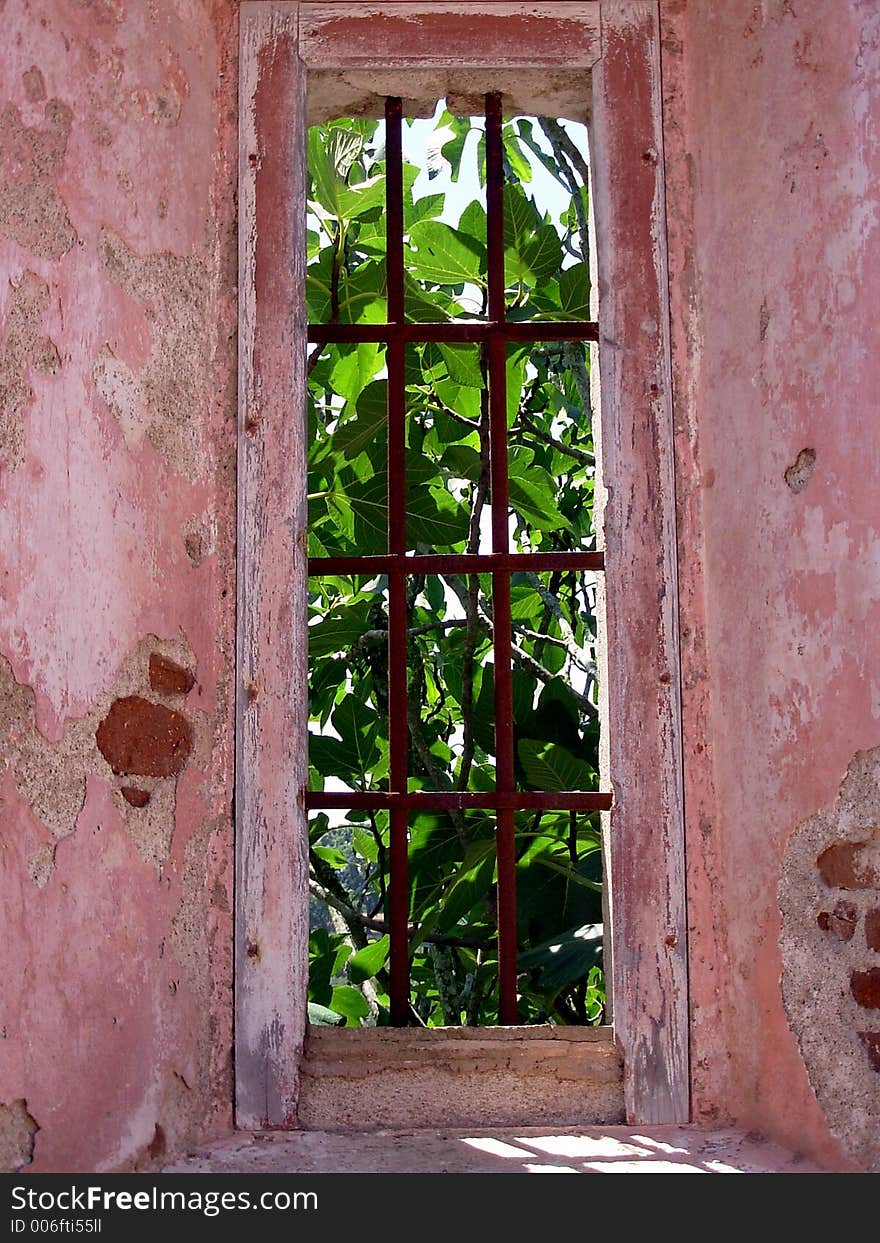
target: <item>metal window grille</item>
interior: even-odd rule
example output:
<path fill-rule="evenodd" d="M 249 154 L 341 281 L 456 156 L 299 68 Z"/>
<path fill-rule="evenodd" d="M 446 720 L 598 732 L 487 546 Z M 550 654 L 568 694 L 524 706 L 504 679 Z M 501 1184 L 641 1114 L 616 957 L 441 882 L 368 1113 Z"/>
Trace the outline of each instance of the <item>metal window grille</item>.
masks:
<path fill-rule="evenodd" d="M 485 99 L 488 317 L 481 321 L 407 322 L 404 292 L 404 199 L 401 98 L 386 99 L 386 206 L 387 322 L 383 324 L 310 324 L 307 339 L 316 344 L 367 342 L 386 344 L 388 383 L 388 448 L 387 555 L 309 558 L 309 577 L 341 574 L 388 576 L 389 777 L 387 792 L 307 792 L 308 809 L 387 809 L 390 814 L 390 869 L 389 902 L 391 1022 L 397 1026 L 407 1025 L 409 1015 L 408 822 L 410 811 L 488 809 L 496 812 L 499 1017 L 503 1025 L 517 1024 L 517 933 L 514 812 L 521 810 L 599 811 L 611 808 L 610 792 L 515 790 L 511 646 L 511 575 L 518 571 L 603 570 L 603 552 L 516 552 L 509 549 L 506 357 L 508 342 L 598 341 L 598 325 L 591 321 L 508 321 L 505 304 L 502 103 L 498 92 Z M 488 792 L 408 790 L 407 654 L 406 576 L 445 574 L 492 574 L 496 769 L 496 790 Z M 492 553 L 408 555 L 406 531 L 406 436 L 405 349 L 410 342 L 478 343 L 486 347 L 488 385 Z"/>

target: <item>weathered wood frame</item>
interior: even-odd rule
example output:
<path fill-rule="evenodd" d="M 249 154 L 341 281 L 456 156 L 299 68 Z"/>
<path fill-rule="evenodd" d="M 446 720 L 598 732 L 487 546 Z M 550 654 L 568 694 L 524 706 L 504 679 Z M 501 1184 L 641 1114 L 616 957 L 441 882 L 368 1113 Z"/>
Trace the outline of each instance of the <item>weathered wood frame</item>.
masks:
<path fill-rule="evenodd" d="M 602 680 L 604 704 L 603 786 L 616 794 L 607 830 L 615 1036 L 624 1058 L 627 1114 L 632 1123 L 677 1123 L 689 1118 L 688 1007 L 672 425 L 657 4 L 652 0 L 600 0 L 572 3 L 289 3 L 282 0 L 246 0 L 241 6 L 239 213 L 240 245 L 236 811 L 236 1118 L 242 1128 L 295 1126 L 306 1011 L 308 926 L 307 827 L 302 797 L 307 771 L 305 464 L 304 153 L 306 80 L 309 69 L 535 68 L 584 69 L 584 91 L 592 93 L 593 193 L 600 328 L 601 450 L 605 488 L 599 488 L 606 549 L 605 618 L 611 649 Z"/>

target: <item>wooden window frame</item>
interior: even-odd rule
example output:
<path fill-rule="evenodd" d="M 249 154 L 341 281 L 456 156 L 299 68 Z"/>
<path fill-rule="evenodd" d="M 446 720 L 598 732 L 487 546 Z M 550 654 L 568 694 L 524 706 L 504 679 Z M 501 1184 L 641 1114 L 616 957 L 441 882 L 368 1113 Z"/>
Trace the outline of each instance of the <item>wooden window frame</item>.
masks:
<path fill-rule="evenodd" d="M 687 956 L 672 421 L 657 4 L 651 0 L 597 0 L 574 3 L 292 3 L 279 0 L 244 0 L 240 12 L 238 591 L 235 814 L 236 838 L 235 1021 L 236 1122 L 242 1128 L 295 1127 L 306 1017 L 308 958 L 307 762 L 306 317 L 304 302 L 306 86 L 309 70 L 513 69 L 552 68 L 582 71 L 591 102 L 592 198 L 600 330 L 596 440 L 603 473 L 596 500 L 605 552 L 604 626 L 613 639 L 614 660 L 602 669 L 602 786 L 615 792 L 605 831 L 615 1039 L 623 1055 L 626 1110 L 630 1123 L 682 1123 L 689 1119 Z"/>

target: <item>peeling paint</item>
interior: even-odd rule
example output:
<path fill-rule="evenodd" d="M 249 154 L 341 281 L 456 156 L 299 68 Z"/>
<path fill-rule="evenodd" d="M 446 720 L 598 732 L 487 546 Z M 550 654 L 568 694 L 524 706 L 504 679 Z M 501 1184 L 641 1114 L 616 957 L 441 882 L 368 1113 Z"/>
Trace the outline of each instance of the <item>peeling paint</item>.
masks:
<path fill-rule="evenodd" d="M 94 748 L 88 725 L 82 721 L 70 723 L 61 740 L 55 744 L 49 743 L 36 728 L 33 691 L 16 683 L 10 664 L 0 655 L 0 752 L 11 769 L 17 786 L 37 817 L 54 838 L 61 839 L 72 833 L 85 799 L 85 773 Z"/>
<path fill-rule="evenodd" d="M 35 1120 L 29 1113 L 26 1100 L 22 1098 L 6 1103 L 0 1103 L 0 1170 L 7 1173 L 19 1170 L 31 1163 L 33 1155 L 34 1139 L 39 1128 Z"/>
<path fill-rule="evenodd" d="M 27 100 L 31 103 L 41 102 L 46 99 L 46 92 L 45 83 L 42 73 L 37 65 L 32 65 L 22 76 L 22 82 Z"/>
<path fill-rule="evenodd" d="M 184 1145 L 231 1126 L 231 731 L 234 631 L 235 228 L 237 4 L 208 0 L 180 6 L 108 0 L 3 0 L 4 29 L 12 31 L 0 60 L 0 588 L 0 848 L 1 1102 L 23 1101 L 40 1124 L 32 1170 L 145 1170 Z M 97 746 L 95 734 L 115 702 L 133 696 L 192 737 L 184 768 L 167 776 L 117 776 Z"/>
<path fill-rule="evenodd" d="M 23 124 L 19 109 L 10 102 L 0 113 L 0 167 L 4 171 L 0 181 L 0 236 L 13 240 L 40 258 L 58 259 L 69 251 L 76 241 L 76 234 L 56 184 L 57 178 L 65 159 L 73 114 L 70 108 L 58 98 L 45 103 L 43 128 L 31 128 Z"/>
<path fill-rule="evenodd" d="M 785 470 L 784 475 L 785 482 L 792 491 L 797 494 L 803 492 L 812 477 L 815 468 L 816 458 L 816 451 L 811 448 L 805 448 L 799 452 L 794 463 Z"/>
<path fill-rule="evenodd" d="M 58 348 L 41 326 L 49 304 L 49 290 L 45 281 L 31 271 L 25 271 L 17 284 L 9 283 L 7 311 L 0 336 L 0 456 L 8 469 L 15 470 L 24 461 L 25 439 L 23 414 L 36 396 L 27 378 L 31 370 L 50 376 L 57 374 L 61 366 Z"/>
<path fill-rule="evenodd" d="M 815 888 L 815 905 L 799 890 L 781 951 L 777 884 L 800 840 L 791 829 L 834 801 L 841 777 L 856 750 L 878 744 L 880 583 L 877 542 L 878 427 L 875 408 L 880 372 L 872 337 L 880 267 L 878 215 L 880 62 L 880 8 L 870 3 L 729 0 L 724 6 L 660 0 L 676 450 L 692 1034 L 692 1105 L 694 1120 L 735 1119 L 836 1169 L 855 1167 L 843 1143 L 854 1110 L 857 1132 L 867 1130 L 860 1097 L 877 1088 L 857 1031 L 871 1030 L 850 994 L 849 971 L 830 969 L 865 947 L 861 895 L 823 887 L 816 860 L 835 834 L 804 855 L 804 882 Z M 791 980 L 791 951 L 809 973 L 811 945 L 819 956 L 796 1038 L 779 987 L 780 974 Z M 828 991 L 840 993 L 853 1025 L 843 1030 Z M 859 922 L 850 940 L 843 906 L 850 899 L 859 906 Z M 817 453 L 811 479 L 801 458 L 805 447 Z"/>
<path fill-rule="evenodd" d="M 36 727 L 33 691 L 16 683 L 9 663 L 0 656 L 0 748 L 19 788 L 35 815 L 54 838 L 60 840 L 73 832 L 84 803 L 87 774 L 102 773 L 111 781 L 127 827 L 145 859 L 159 867 L 167 855 L 174 829 L 177 779 L 195 748 L 208 749 L 201 713 L 187 718 L 174 708 L 154 700 L 158 696 L 179 703 L 180 692 L 155 689 L 150 671 L 155 668 L 187 669 L 193 657 L 185 643 L 148 637 L 124 661 L 113 688 L 90 714 L 68 722 L 59 742 L 48 742 Z M 31 875 L 35 885 L 44 885 L 51 874 L 55 849 L 47 842 L 31 860 Z M 136 788 L 118 776 L 136 774 L 141 780 Z"/>
<path fill-rule="evenodd" d="M 99 238 L 99 262 L 106 275 L 142 307 L 153 332 L 152 350 L 144 366 L 136 371 L 116 355 L 108 343 L 101 347 L 92 370 L 97 389 L 117 419 L 127 444 L 135 450 L 145 437 L 175 470 L 194 476 L 199 474 L 202 464 L 204 386 L 209 364 L 204 330 L 209 311 L 205 266 L 195 258 L 175 256 L 169 252 L 141 257 L 110 229 L 104 228 Z"/>

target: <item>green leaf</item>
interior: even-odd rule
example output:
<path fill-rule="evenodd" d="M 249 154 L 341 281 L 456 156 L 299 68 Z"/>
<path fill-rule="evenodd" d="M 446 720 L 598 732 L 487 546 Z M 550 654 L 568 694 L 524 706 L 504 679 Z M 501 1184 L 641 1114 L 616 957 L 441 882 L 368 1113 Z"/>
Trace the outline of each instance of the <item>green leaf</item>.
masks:
<path fill-rule="evenodd" d="M 522 183 L 530 183 L 532 179 L 532 169 L 531 165 L 521 149 L 517 133 L 511 125 L 505 125 L 503 131 L 503 139 L 504 151 L 512 171 Z"/>
<path fill-rule="evenodd" d="M 405 304 L 407 317 L 416 322 L 430 322 L 441 321 L 453 318 L 461 313 L 461 305 L 446 292 L 436 289 L 428 290 L 421 286 L 410 271 L 406 271 L 404 277 Z"/>
<path fill-rule="evenodd" d="M 442 285 L 458 285 L 464 283 L 484 284 L 486 280 L 482 274 L 485 268 L 485 247 L 476 239 L 439 221 L 426 221 L 414 225 L 410 233 L 411 247 L 407 256 L 407 262 L 410 273 L 419 279 Z"/>
<path fill-rule="evenodd" d="M 369 626 L 365 618 L 349 610 L 337 615 L 329 614 L 321 621 L 307 627 L 309 655 L 313 659 L 350 649 L 357 640 Z"/>
<path fill-rule="evenodd" d="M 309 733 L 309 761 L 323 777 L 332 776 L 351 784 L 360 774 L 357 749 L 335 738 Z"/>
<path fill-rule="evenodd" d="M 464 445 L 453 445 L 446 449 L 441 459 L 441 466 L 453 476 L 475 482 L 479 479 L 482 469 L 482 463 L 480 455 L 475 449 Z"/>
<path fill-rule="evenodd" d="M 383 967 L 388 957 L 390 949 L 390 937 L 386 934 L 355 953 L 348 961 L 349 976 L 354 984 L 360 983 L 376 975 Z"/>
<path fill-rule="evenodd" d="M 385 297 L 385 264 L 376 261 L 360 264 L 351 274 L 343 272 L 340 284 L 339 317 L 341 323 L 381 323 L 387 318 L 387 307 Z"/>
<path fill-rule="evenodd" d="M 356 403 L 356 416 L 340 424 L 333 435 L 333 448 L 348 460 L 352 460 L 375 443 L 384 442 L 387 435 L 387 380 L 376 380 L 364 387 Z"/>
<path fill-rule="evenodd" d="M 349 783 L 354 779 L 366 780 L 367 775 L 380 758 L 380 752 L 376 742 L 380 719 L 376 712 L 362 703 L 353 695 L 347 695 L 332 713 L 332 725 L 341 737 L 336 738 L 327 734 L 309 733 L 309 761 L 325 776 L 335 776 Z M 332 866 L 339 867 L 339 863 L 328 859 Z"/>
<path fill-rule="evenodd" d="M 563 254 L 559 236 L 552 224 L 544 224 L 539 227 L 525 245 L 521 253 L 524 275 L 520 278 L 524 283 L 539 285 L 558 272 L 562 264 Z"/>
<path fill-rule="evenodd" d="M 553 858 L 546 852 L 536 857 L 536 863 L 557 872 L 570 882 L 597 893 L 602 893 L 602 883 L 582 874 L 568 862 L 563 863 Z"/>
<path fill-rule="evenodd" d="M 444 488 L 436 467 L 423 458 L 418 458 L 407 465 L 407 532 L 409 545 L 422 544 L 432 547 L 446 547 L 466 541 L 469 527 L 469 515 L 465 506 L 457 502 Z M 387 472 L 381 471 L 370 478 L 352 485 L 347 495 L 355 515 L 355 534 L 362 554 L 385 552 L 387 511 Z"/>
<path fill-rule="evenodd" d="M 568 195 L 570 191 L 568 184 L 562 174 L 554 157 L 544 150 L 533 136 L 533 128 L 531 122 L 521 117 L 517 123 L 517 127 L 521 141 L 529 148 L 547 170 L 560 184 Z"/>
<path fill-rule="evenodd" d="M 384 364 L 384 350 L 378 343 L 360 343 L 353 345 L 341 345 L 336 347 L 338 355 L 330 370 L 329 383 L 335 393 L 349 401 L 355 401 Z"/>
<path fill-rule="evenodd" d="M 519 187 L 507 183 L 504 188 L 505 220 L 505 279 L 507 283 L 534 286 L 540 285 L 560 269 L 563 257 L 561 241 L 553 224 L 544 223 L 533 203 Z"/>
<path fill-rule="evenodd" d="M 480 200 L 474 199 L 463 209 L 457 228 L 483 244 L 487 241 L 487 217 L 485 208 Z"/>
<path fill-rule="evenodd" d="M 353 844 L 358 854 L 369 861 L 374 863 L 378 861 L 379 853 L 379 849 L 376 841 L 371 834 L 360 828 L 354 828 L 352 835 Z"/>
<path fill-rule="evenodd" d="M 369 1014 L 369 1006 L 363 995 L 357 988 L 347 985 L 339 985 L 333 989 L 330 1004 L 332 1010 L 345 1017 L 348 1026 L 358 1026 L 358 1020 L 365 1017 Z"/>
<path fill-rule="evenodd" d="M 570 529 L 570 524 L 556 505 L 554 500 L 555 486 L 552 477 L 541 467 L 535 465 L 531 451 L 519 449 L 511 453 L 509 468 L 509 489 L 510 505 L 514 512 L 539 531 L 556 532 Z"/>
<path fill-rule="evenodd" d="M 406 213 L 406 224 L 409 229 L 423 219 L 435 219 L 442 215 L 445 202 L 445 195 L 443 193 L 427 195 L 413 201 Z"/>
<path fill-rule="evenodd" d="M 440 343 L 437 348 L 446 366 L 450 380 L 459 385 L 481 390 L 485 387 L 484 381 L 480 365 L 478 351 L 472 346 L 453 346 Z"/>
<path fill-rule="evenodd" d="M 353 186 L 343 186 L 337 192 L 337 207 L 334 214 L 343 220 L 352 220 L 364 215 L 378 207 L 385 207 L 385 176 L 377 176 Z"/>
<path fill-rule="evenodd" d="M 443 548 L 465 543 L 468 535 L 470 519 L 468 509 L 457 501 L 445 490 L 445 486 L 438 480 L 438 486 L 428 487 L 428 480 L 436 477 L 428 462 L 423 473 L 408 468 L 407 510 L 408 539 L 410 543 L 424 545 L 430 548 Z"/>
<path fill-rule="evenodd" d="M 504 211 L 504 238 L 505 250 L 514 255 L 519 255 L 542 222 L 542 219 L 534 204 L 519 186 L 506 182 L 503 189 Z"/>
<path fill-rule="evenodd" d="M 603 947 L 603 926 L 599 924 L 587 924 L 566 931 L 518 954 L 518 966 L 524 970 L 537 970 L 540 974 L 540 982 L 542 987 L 555 992 L 586 977 L 591 968 L 601 963 Z"/>
<path fill-rule="evenodd" d="M 468 846 L 464 860 L 443 893 L 441 900 L 441 913 L 438 925 L 441 931 L 449 931 L 472 910 L 476 903 L 482 900 L 488 892 L 494 876 L 496 850 L 494 839 L 473 842 Z"/>
<path fill-rule="evenodd" d="M 354 129 L 311 127 L 308 132 L 308 166 L 317 200 L 332 216 L 340 216 L 339 195 L 345 188 L 345 178 L 363 149 L 364 137 Z"/>
<path fill-rule="evenodd" d="M 313 1001 L 308 1001 L 308 1021 L 310 1025 L 317 1026 L 340 1026 L 343 1022 L 343 1017 L 339 1013 Z"/>
<path fill-rule="evenodd" d="M 508 427 L 513 426 L 519 411 L 525 377 L 525 368 L 528 355 L 526 351 L 514 350 L 508 354 L 506 365 L 507 415 Z"/>
<path fill-rule="evenodd" d="M 590 316 L 590 288 L 589 269 L 587 263 L 579 263 L 565 269 L 560 276 L 559 282 L 561 317 L 570 317 L 577 320 L 588 320 Z"/>
<path fill-rule="evenodd" d="M 442 158 L 450 165 L 451 180 L 456 183 L 460 174 L 461 162 L 467 138 L 471 130 L 471 125 L 468 118 L 453 116 L 446 110 L 442 115 L 438 128 L 446 127 L 452 131 L 452 136 L 441 147 Z M 438 167 L 428 173 L 430 177 L 437 176 L 441 169 Z"/>
<path fill-rule="evenodd" d="M 449 409 L 476 423 L 480 415 L 481 399 L 480 393 L 477 389 L 456 383 L 451 380 L 437 380 L 434 384 L 434 390 L 439 400 Z M 441 440 L 445 442 L 459 440 L 472 433 L 474 429 L 470 429 L 454 420 L 442 410 L 435 413 L 435 422 L 438 428 L 442 427 Z"/>
<path fill-rule="evenodd" d="M 379 261 L 360 263 L 352 273 L 341 270 L 338 281 L 339 309 L 338 319 L 340 323 L 383 322 L 387 312 L 385 297 L 385 264 Z M 307 268 L 306 291 L 307 308 L 310 322 L 324 323 L 332 321 L 332 274 L 333 258 L 330 249 L 323 251 L 318 261 Z"/>
<path fill-rule="evenodd" d="M 309 983 L 308 994 L 309 1000 L 323 1005 L 329 1002 L 332 990 L 331 979 L 336 949 L 326 929 L 318 928 L 311 933 L 309 939 Z M 333 1022 L 338 1022 L 338 1016 L 333 1015 Z"/>
<path fill-rule="evenodd" d="M 349 860 L 342 852 L 331 847 L 319 846 L 313 846 L 312 850 L 315 855 L 336 871 L 340 871 L 349 866 Z"/>
<path fill-rule="evenodd" d="M 557 744 L 543 742 L 531 739 L 521 739 L 518 748 L 518 755 L 530 786 L 537 790 L 566 791 L 589 790 L 594 788 L 595 774 L 592 766 Z"/>

